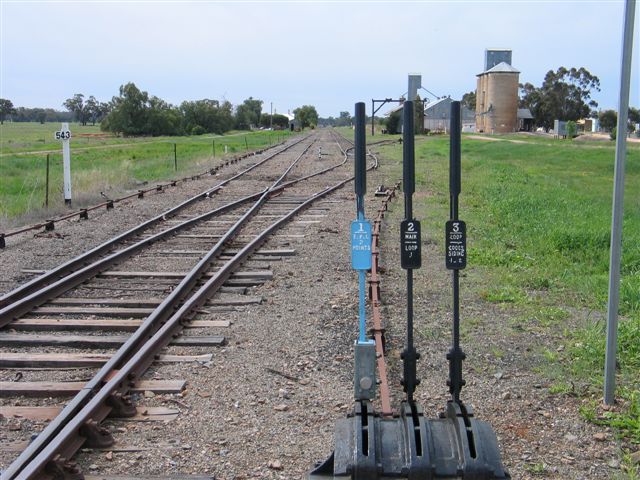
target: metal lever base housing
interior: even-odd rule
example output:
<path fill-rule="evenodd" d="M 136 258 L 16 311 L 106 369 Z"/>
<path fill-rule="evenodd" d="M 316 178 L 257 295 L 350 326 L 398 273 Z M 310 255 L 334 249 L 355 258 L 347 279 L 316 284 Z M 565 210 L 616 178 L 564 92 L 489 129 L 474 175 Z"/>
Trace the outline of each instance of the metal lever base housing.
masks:
<path fill-rule="evenodd" d="M 358 480 L 373 480 L 391 478 L 414 480 L 448 479 L 483 480 L 507 480 L 511 478 L 503 468 L 495 434 L 489 424 L 475 419 L 470 409 L 453 402 L 448 403 L 444 419 L 425 419 L 420 407 L 403 402 L 400 415 L 393 418 L 383 418 L 376 415 L 370 402 L 356 402 L 352 416 L 337 421 L 335 450 L 329 459 L 315 469 L 308 478 L 317 480 L 350 478 Z"/>

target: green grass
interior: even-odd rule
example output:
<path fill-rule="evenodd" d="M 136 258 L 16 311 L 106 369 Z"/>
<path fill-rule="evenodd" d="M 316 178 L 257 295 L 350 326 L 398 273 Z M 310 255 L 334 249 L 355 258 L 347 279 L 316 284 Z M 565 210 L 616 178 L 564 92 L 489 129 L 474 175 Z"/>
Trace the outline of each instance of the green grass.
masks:
<path fill-rule="evenodd" d="M 460 198 L 460 218 L 467 222 L 469 276 L 476 279 L 476 295 L 488 302 L 495 303 L 514 312 L 507 334 L 526 335 L 533 330 L 546 331 L 559 343 L 540 350 L 541 372 L 552 380 L 552 392 L 582 395 L 601 392 L 604 360 L 605 328 L 604 321 L 608 291 L 609 252 L 614 162 L 614 143 L 584 143 L 564 141 L 518 143 L 469 139 L 465 135 L 462 145 L 462 192 Z M 639 443 L 638 426 L 640 418 L 640 235 L 640 145 L 629 143 L 627 154 L 619 333 L 618 342 L 618 396 L 624 405 L 620 412 L 605 415 L 597 420 L 613 427 L 628 441 Z M 423 240 L 433 240 L 444 249 L 443 227 L 449 213 L 448 180 L 449 141 L 447 137 L 417 137 L 416 142 L 416 193 L 414 197 L 414 213 L 423 223 Z M 401 146 L 382 146 L 383 169 L 394 181 L 401 178 Z M 531 473 L 538 473 L 540 465 L 531 465 Z M 419 193 L 432 192 L 428 197 Z"/>
<path fill-rule="evenodd" d="M 223 136 L 208 135 L 189 137 L 99 138 L 79 137 L 78 133 L 98 133 L 98 127 L 71 125 L 72 137 L 71 141 L 72 175 L 72 190 L 75 199 L 93 198 L 101 192 L 117 192 L 134 187 L 141 182 L 151 183 L 186 176 L 203 171 L 220 161 L 226 147 L 229 155 L 250 150 L 259 149 L 281 140 L 291 133 L 286 131 L 230 132 Z M 6 123 L 0 127 L 0 220 L 14 217 L 43 207 L 45 198 L 46 150 L 50 150 L 50 206 L 62 205 L 62 159 L 60 143 L 53 140 L 53 132 L 61 126 L 55 122 L 42 125 L 33 123 Z M 177 149 L 178 171 L 174 170 L 174 143 Z M 215 142 L 216 160 L 213 159 L 213 142 Z"/>
<path fill-rule="evenodd" d="M 500 142 L 464 141 L 463 146 L 463 177 L 460 204 L 461 218 L 467 221 L 469 264 L 483 269 L 496 280 L 483 295 L 488 301 L 526 303 L 529 291 L 541 291 L 557 303 L 571 304 L 575 302 L 588 308 L 604 308 L 607 294 L 613 167 L 613 149 L 576 149 L 566 144 L 555 148 Z M 640 191 L 640 148 L 630 148 L 627 159 L 622 269 L 622 280 L 620 313 L 637 315 L 640 310 L 640 198 L 635 192 Z M 416 201 L 417 213 L 429 223 L 428 232 L 440 232 L 448 214 L 448 138 L 438 138 L 416 142 L 416 190 L 438 192 L 422 205 Z M 399 160 L 399 147 L 381 147 L 387 156 Z M 393 173 L 400 177 L 400 167 L 398 162 Z M 443 238 L 438 234 L 433 239 L 442 244 Z"/>

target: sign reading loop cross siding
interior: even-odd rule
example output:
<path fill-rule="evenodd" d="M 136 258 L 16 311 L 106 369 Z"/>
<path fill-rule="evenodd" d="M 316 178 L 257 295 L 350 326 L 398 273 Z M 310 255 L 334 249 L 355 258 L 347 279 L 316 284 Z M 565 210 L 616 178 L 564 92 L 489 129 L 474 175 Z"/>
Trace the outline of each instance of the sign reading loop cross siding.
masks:
<path fill-rule="evenodd" d="M 446 269 L 457 270 L 464 269 L 466 266 L 466 227 L 465 222 L 458 220 L 451 220 L 446 222 L 446 239 L 445 243 L 446 249 Z"/>
<path fill-rule="evenodd" d="M 351 248 L 352 268 L 356 270 L 367 270 L 371 268 L 372 262 L 372 230 L 371 223 L 366 220 L 357 220 L 352 222 L 351 227 Z"/>

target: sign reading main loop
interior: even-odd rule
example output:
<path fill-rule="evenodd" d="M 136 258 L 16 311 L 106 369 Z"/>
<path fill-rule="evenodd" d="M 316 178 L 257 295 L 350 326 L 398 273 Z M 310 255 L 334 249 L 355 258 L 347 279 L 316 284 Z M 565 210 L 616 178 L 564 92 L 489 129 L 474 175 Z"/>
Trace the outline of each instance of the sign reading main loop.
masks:
<path fill-rule="evenodd" d="M 421 266 L 421 239 L 420 222 L 416 220 L 403 220 L 400 225 L 401 239 L 401 267 L 404 269 L 419 269 Z"/>

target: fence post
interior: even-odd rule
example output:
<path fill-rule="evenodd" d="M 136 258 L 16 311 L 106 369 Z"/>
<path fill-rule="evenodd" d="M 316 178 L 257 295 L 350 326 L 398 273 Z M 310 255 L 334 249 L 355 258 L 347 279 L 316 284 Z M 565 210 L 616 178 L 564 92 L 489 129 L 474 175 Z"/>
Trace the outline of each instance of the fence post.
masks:
<path fill-rule="evenodd" d="M 212 140 L 212 146 L 213 158 L 215 158 L 215 140 Z"/>
<path fill-rule="evenodd" d="M 45 191 L 45 207 L 48 208 L 49 204 L 49 187 L 50 165 L 50 154 L 47 154 L 46 159 L 46 179 L 45 186 L 46 184 Z"/>
<path fill-rule="evenodd" d="M 245 144 L 246 150 L 248 153 L 248 146 L 247 137 L 245 134 Z"/>
<path fill-rule="evenodd" d="M 178 144 L 174 143 L 174 168 L 176 172 L 178 168 L 177 163 L 177 145 Z"/>

